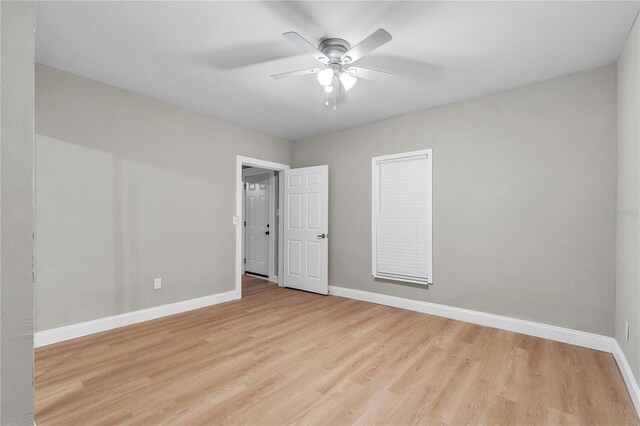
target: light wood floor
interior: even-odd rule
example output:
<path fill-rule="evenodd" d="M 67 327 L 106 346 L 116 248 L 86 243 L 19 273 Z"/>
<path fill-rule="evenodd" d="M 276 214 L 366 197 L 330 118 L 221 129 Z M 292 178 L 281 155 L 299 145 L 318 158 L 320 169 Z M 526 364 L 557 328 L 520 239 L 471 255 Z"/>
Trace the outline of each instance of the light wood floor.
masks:
<path fill-rule="evenodd" d="M 261 280 L 249 278 L 244 280 L 244 296 L 241 300 L 185 313 L 38 349 L 36 353 L 36 419 L 38 426 L 53 425 L 174 424 L 185 425 L 208 424 L 511 424 L 639 424 L 616 363 L 610 354 L 489 328 L 363 302 L 284 289 Z"/>

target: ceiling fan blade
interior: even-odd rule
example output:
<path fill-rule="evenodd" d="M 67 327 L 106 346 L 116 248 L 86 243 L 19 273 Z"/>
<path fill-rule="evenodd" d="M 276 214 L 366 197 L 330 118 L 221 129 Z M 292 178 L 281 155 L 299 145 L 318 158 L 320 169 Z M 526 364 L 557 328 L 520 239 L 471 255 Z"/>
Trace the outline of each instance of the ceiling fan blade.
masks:
<path fill-rule="evenodd" d="M 312 69 L 308 69 L 302 70 L 283 73 L 272 75 L 270 76 L 275 79 L 279 79 L 291 77 L 295 77 L 312 74 L 317 74 L 320 70 L 320 68 L 316 68 Z"/>
<path fill-rule="evenodd" d="M 320 51 L 308 41 L 295 32 L 287 32 L 282 35 L 289 40 L 303 51 L 309 53 L 316 59 L 321 62 L 325 64 L 329 62 L 329 58 L 325 54 Z"/>
<path fill-rule="evenodd" d="M 393 38 L 388 32 L 383 29 L 379 29 L 373 33 L 348 51 L 342 56 L 342 60 L 346 63 L 353 63 L 363 56 L 376 49 L 388 42 Z"/>
<path fill-rule="evenodd" d="M 364 68 L 358 67 L 351 67 L 346 70 L 348 74 L 349 74 L 355 77 L 374 81 L 387 84 L 392 83 L 397 75 L 391 73 Z"/>

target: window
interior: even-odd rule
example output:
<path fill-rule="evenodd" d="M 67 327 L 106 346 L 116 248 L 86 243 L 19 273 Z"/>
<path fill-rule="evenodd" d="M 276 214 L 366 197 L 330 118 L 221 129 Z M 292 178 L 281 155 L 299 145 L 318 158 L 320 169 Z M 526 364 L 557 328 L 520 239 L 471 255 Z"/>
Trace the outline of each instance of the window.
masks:
<path fill-rule="evenodd" d="M 432 154 L 431 150 L 418 151 L 372 158 L 372 275 L 376 278 L 380 278 L 428 285 L 433 282 L 432 271 Z"/>

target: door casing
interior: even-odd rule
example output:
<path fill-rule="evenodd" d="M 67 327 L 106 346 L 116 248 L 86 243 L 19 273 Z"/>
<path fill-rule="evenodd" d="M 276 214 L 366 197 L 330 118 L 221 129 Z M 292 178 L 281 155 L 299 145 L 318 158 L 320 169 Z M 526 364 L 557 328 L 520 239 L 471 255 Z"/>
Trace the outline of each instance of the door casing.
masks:
<path fill-rule="evenodd" d="M 246 166 L 253 167 L 281 172 L 290 169 L 289 165 L 248 157 L 241 156 L 236 156 L 236 203 L 235 214 L 232 219 L 236 230 L 235 271 L 235 289 L 236 297 L 240 298 L 242 294 L 242 273 L 243 255 L 242 251 L 243 227 L 242 219 L 243 211 L 243 200 L 244 196 L 243 185 L 242 165 Z M 278 249 L 278 261 L 277 272 L 278 277 L 277 281 L 279 286 L 283 286 L 283 222 L 279 215 L 278 226 L 278 240 L 280 243 Z M 278 212 L 283 212 L 283 179 L 280 177 L 278 188 L 279 193 Z"/>

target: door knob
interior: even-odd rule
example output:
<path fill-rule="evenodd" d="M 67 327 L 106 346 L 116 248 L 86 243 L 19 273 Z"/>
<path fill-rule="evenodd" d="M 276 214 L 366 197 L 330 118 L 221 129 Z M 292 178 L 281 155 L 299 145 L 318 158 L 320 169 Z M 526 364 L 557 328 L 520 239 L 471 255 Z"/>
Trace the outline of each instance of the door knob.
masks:
<path fill-rule="evenodd" d="M 319 238 L 324 239 L 328 237 L 328 235 L 324 233 L 321 234 L 316 236 Z"/>
<path fill-rule="evenodd" d="M 270 233 L 271 232 L 267 231 L 266 230 L 265 235 L 269 235 Z"/>

